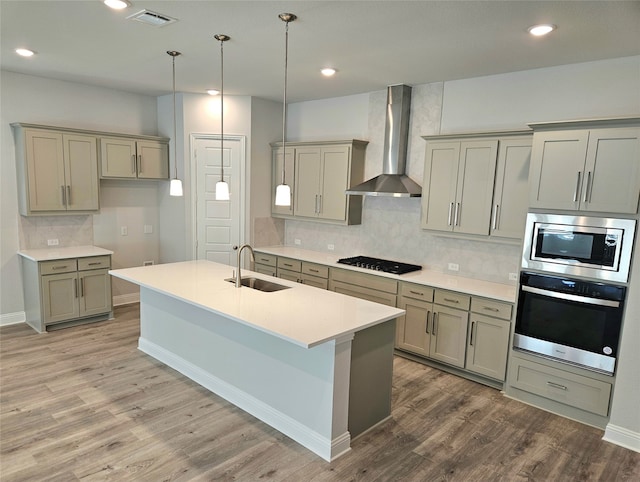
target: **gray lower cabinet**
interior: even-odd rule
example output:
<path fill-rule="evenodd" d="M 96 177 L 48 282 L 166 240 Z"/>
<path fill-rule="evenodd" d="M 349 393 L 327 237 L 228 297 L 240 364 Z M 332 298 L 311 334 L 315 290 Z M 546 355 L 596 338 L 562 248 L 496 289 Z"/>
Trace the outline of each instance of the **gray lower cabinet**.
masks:
<path fill-rule="evenodd" d="M 90 320 L 95 317 L 105 319 L 112 314 L 111 280 L 108 272 L 111 263 L 110 256 L 87 257 L 37 262 L 22 257 L 25 301 L 27 323 L 39 332 L 44 332 L 56 325 L 81 320 Z"/>
<path fill-rule="evenodd" d="M 255 270 L 261 273 L 299 283 L 322 289 L 328 289 L 328 267 L 317 264 L 299 260 L 256 252 L 256 259 Z"/>
<path fill-rule="evenodd" d="M 487 300 L 477 301 L 476 297 L 472 301 L 472 311 L 470 315 L 470 326 L 467 345 L 465 368 L 470 371 L 495 379 L 504 381 L 506 372 L 510 331 L 510 321 L 512 314 L 512 305 L 504 303 L 499 303 Z M 480 310 L 484 307 L 496 310 L 492 314 L 498 318 L 475 313 L 474 311 Z M 474 306 L 474 302 L 480 306 Z M 494 307 L 489 305 L 499 305 Z"/>

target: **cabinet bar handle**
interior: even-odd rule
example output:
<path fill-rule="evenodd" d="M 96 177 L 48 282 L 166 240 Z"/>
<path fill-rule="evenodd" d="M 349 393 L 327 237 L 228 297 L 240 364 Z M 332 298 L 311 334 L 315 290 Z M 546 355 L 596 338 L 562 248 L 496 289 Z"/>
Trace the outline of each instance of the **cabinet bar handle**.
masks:
<path fill-rule="evenodd" d="M 61 197 L 63 206 L 66 206 L 66 197 L 65 186 L 60 186 L 61 188 Z"/>
<path fill-rule="evenodd" d="M 266 258 L 260 258 L 260 261 L 267 262 L 270 260 Z"/>
<path fill-rule="evenodd" d="M 470 333 L 470 340 L 469 345 L 472 346 L 473 346 L 473 341 L 474 331 L 475 321 L 472 321 L 472 323 Z"/>
<path fill-rule="evenodd" d="M 591 195 L 591 171 L 587 171 L 587 178 L 583 202 L 585 202 L 590 201 Z"/>
<path fill-rule="evenodd" d="M 63 266 L 54 266 L 50 269 L 54 270 L 65 269 L 69 266 L 65 265 L 61 265 Z"/>
<path fill-rule="evenodd" d="M 452 216 L 453 204 L 455 203 L 451 203 L 449 204 L 448 219 L 448 225 L 451 226 L 452 220 L 451 222 Z"/>
<path fill-rule="evenodd" d="M 78 298 L 78 290 L 77 279 L 78 278 L 74 279 L 74 297 L 77 298 Z"/>
<path fill-rule="evenodd" d="M 581 171 L 578 171 L 577 174 L 577 180 L 575 189 L 574 193 L 573 202 L 577 202 L 578 200 L 578 196 L 580 185 L 581 175 Z"/>
<path fill-rule="evenodd" d="M 318 213 L 321 213 L 323 209 L 322 200 L 322 194 L 321 194 L 318 196 L 319 200 L 319 204 Z"/>
<path fill-rule="evenodd" d="M 491 307 L 486 306 L 482 308 L 485 310 L 486 310 L 494 312 L 499 312 L 499 309 Z"/>
<path fill-rule="evenodd" d="M 140 154 L 138 157 L 138 165 L 139 173 L 142 173 L 143 171 L 142 167 L 143 167 L 142 161 L 142 157 Z"/>
<path fill-rule="evenodd" d="M 91 262 L 87 264 L 90 266 L 100 265 L 103 263 L 99 262 Z"/>
<path fill-rule="evenodd" d="M 319 270 L 311 268 L 309 268 L 309 271 L 316 273 L 319 273 Z"/>
<path fill-rule="evenodd" d="M 437 334 L 437 312 L 434 312 L 434 314 L 432 320 L 432 333 L 435 337 Z"/>
<path fill-rule="evenodd" d="M 459 300 L 446 298 L 443 298 L 444 300 L 445 301 L 453 303 L 459 303 Z"/>
<path fill-rule="evenodd" d="M 424 293 L 411 290 L 409 292 L 412 294 L 422 296 L 424 296 Z"/>
<path fill-rule="evenodd" d="M 497 221 L 499 205 L 495 203 L 493 213 L 492 229 L 495 230 L 497 229 Z"/>
<path fill-rule="evenodd" d="M 283 263 L 284 266 L 289 267 L 293 267 L 293 265 L 288 263 Z"/>
<path fill-rule="evenodd" d="M 67 201 L 68 205 L 71 205 L 72 203 L 71 198 L 71 194 L 70 185 L 68 185 L 66 186 L 67 196 Z"/>
<path fill-rule="evenodd" d="M 559 384 L 549 381 L 547 381 L 547 385 L 551 387 L 556 388 L 563 390 L 567 390 L 567 387 L 563 385 Z"/>
<path fill-rule="evenodd" d="M 136 155 L 132 155 L 132 174 L 135 174 L 136 172 L 137 165 L 136 164 Z"/>
<path fill-rule="evenodd" d="M 426 318 L 426 334 L 429 334 L 429 319 L 431 312 L 429 311 L 427 311 Z"/>
<path fill-rule="evenodd" d="M 454 226 L 458 226 L 459 224 L 459 219 L 460 203 L 456 203 L 456 206 L 454 218 Z"/>
<path fill-rule="evenodd" d="M 84 297 L 85 288 L 84 285 L 84 278 L 81 278 L 80 283 L 80 297 Z"/>

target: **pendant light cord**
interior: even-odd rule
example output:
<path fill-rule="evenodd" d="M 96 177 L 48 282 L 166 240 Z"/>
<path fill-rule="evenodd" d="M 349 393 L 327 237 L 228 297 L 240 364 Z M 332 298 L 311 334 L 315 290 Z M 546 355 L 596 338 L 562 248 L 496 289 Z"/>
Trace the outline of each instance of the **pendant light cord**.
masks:
<path fill-rule="evenodd" d="M 173 78 L 173 110 L 174 144 L 174 179 L 177 179 L 177 137 L 176 104 L 176 100 L 175 63 L 175 57 L 180 54 L 176 52 L 172 54 Z"/>
<path fill-rule="evenodd" d="M 224 140 L 224 59 L 223 61 L 224 56 L 223 51 L 224 39 L 220 39 L 221 65 L 221 115 L 220 113 L 221 121 L 221 133 L 220 152 L 221 174 L 221 182 L 224 182 L 224 146 L 223 148 Z"/>
<path fill-rule="evenodd" d="M 286 27 L 285 28 L 285 52 L 284 75 L 284 84 L 283 107 L 283 116 L 282 139 L 283 158 L 282 181 L 282 185 L 286 184 L 285 180 L 286 158 L 286 145 L 285 136 L 287 113 L 287 82 L 288 60 L 288 31 L 289 21 L 285 20 Z"/>

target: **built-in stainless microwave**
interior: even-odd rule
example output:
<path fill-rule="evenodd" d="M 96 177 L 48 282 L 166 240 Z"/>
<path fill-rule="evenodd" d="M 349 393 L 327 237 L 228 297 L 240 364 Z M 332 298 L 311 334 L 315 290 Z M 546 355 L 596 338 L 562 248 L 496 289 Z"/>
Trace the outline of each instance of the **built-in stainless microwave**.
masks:
<path fill-rule="evenodd" d="M 635 232 L 636 220 L 535 213 L 529 213 L 527 217 L 522 262 L 522 268 L 575 276 L 587 277 L 616 282 L 627 283 Z"/>

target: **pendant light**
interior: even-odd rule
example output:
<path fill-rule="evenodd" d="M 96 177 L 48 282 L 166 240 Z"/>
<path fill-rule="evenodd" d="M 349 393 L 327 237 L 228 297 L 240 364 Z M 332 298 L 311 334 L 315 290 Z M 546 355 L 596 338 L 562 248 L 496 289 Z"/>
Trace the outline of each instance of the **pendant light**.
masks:
<path fill-rule="evenodd" d="M 172 57 L 173 73 L 173 126 L 174 134 L 173 138 L 174 146 L 174 176 L 170 182 L 170 196 L 183 196 L 183 190 L 182 181 L 177 176 L 177 144 L 176 111 L 176 98 L 175 75 L 175 58 L 182 53 L 175 51 L 167 51 L 167 54 Z"/>
<path fill-rule="evenodd" d="M 285 177 L 286 151 L 285 131 L 286 127 L 287 101 L 287 78 L 288 56 L 288 25 L 297 19 L 297 15 L 290 13 L 283 13 L 279 15 L 280 19 L 285 22 L 285 52 L 284 75 L 284 87 L 283 110 L 282 143 L 283 156 L 282 169 L 282 183 L 276 187 L 275 205 L 280 206 L 291 206 L 291 191 L 290 186 L 286 184 Z"/>
<path fill-rule="evenodd" d="M 218 34 L 213 37 L 220 42 L 221 66 L 221 80 L 220 117 L 221 131 L 220 150 L 221 180 L 216 183 L 215 190 L 215 200 L 229 200 L 230 198 L 228 183 L 224 181 L 224 149 L 223 145 L 224 141 L 224 67 L 223 44 L 231 38 L 224 34 Z"/>

